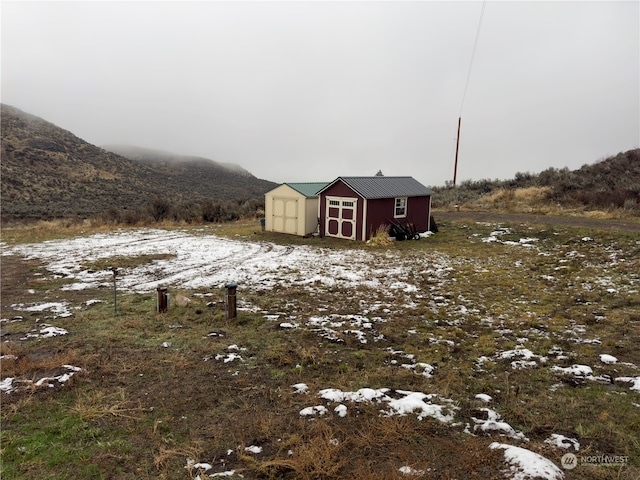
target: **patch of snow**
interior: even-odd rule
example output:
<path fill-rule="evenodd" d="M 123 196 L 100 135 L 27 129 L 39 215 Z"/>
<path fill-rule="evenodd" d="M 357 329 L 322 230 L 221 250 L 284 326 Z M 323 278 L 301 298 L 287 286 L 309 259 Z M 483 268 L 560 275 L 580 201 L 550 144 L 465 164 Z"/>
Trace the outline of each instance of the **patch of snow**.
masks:
<path fill-rule="evenodd" d="M 532 359 L 538 357 L 538 356 L 528 349 L 518 344 L 515 349 L 502 352 L 496 355 L 499 359 L 512 359 L 518 357 L 527 360 Z"/>
<path fill-rule="evenodd" d="M 519 360 L 511 362 L 511 366 L 514 370 L 530 368 L 534 368 L 538 366 L 537 361 L 532 361 Z"/>
<path fill-rule="evenodd" d="M 216 477 L 231 477 L 235 475 L 235 470 L 230 470 L 228 471 L 220 472 L 212 474 L 209 474 L 209 477 L 213 478 Z"/>
<path fill-rule="evenodd" d="M 262 452 L 263 450 L 263 448 L 258 446 L 252 445 L 248 447 L 243 448 L 245 449 L 244 450 L 251 453 L 258 454 Z"/>
<path fill-rule="evenodd" d="M 299 413 L 300 416 L 310 416 L 321 415 L 319 416 L 325 415 L 328 411 L 326 407 L 322 405 L 316 405 L 318 406 L 307 407 L 301 410 Z"/>
<path fill-rule="evenodd" d="M 502 352 L 496 354 L 497 359 L 518 359 L 511 362 L 511 367 L 514 369 L 522 369 L 532 367 L 537 367 L 537 360 L 541 362 L 547 362 L 547 357 L 542 356 L 535 354 L 530 350 L 518 344 L 515 349 Z"/>
<path fill-rule="evenodd" d="M 340 417 L 342 418 L 346 417 L 347 413 L 348 410 L 346 406 L 342 404 L 340 404 L 334 408 L 334 412 Z"/>
<path fill-rule="evenodd" d="M 13 386 L 14 378 L 15 377 L 8 377 L 1 381 L 0 382 L 0 391 L 6 393 L 10 393 L 14 391 L 15 387 Z"/>
<path fill-rule="evenodd" d="M 433 404 L 425 401 L 425 399 L 430 400 L 433 396 L 425 394 L 421 392 L 410 392 L 398 391 L 396 392 L 405 395 L 398 399 L 391 399 L 387 401 L 390 410 L 382 412 L 387 416 L 399 415 L 404 416 L 408 414 L 417 412 L 417 418 L 420 420 L 429 417 L 436 419 L 444 423 L 449 423 L 453 421 L 453 414 L 445 411 L 446 407 L 437 404 Z"/>
<path fill-rule="evenodd" d="M 60 384 L 65 383 L 77 372 L 82 371 L 81 367 L 77 367 L 70 365 L 64 365 L 61 367 L 69 371 L 53 377 L 44 377 L 34 382 L 31 380 L 20 380 L 20 382 L 38 387 L 46 386 L 50 388 L 54 388 L 57 381 Z M 0 390 L 9 393 L 15 390 L 15 386 L 12 385 L 14 379 L 10 379 L 13 381 L 7 383 L 6 387 L 9 387 L 5 390 L 1 385 Z M 6 382 L 6 378 L 2 383 Z"/>
<path fill-rule="evenodd" d="M 552 462 L 544 457 L 532 451 L 519 447 L 494 442 L 489 445 L 489 449 L 504 449 L 504 453 L 505 461 L 510 465 L 510 479 L 515 480 L 541 479 L 550 480 L 560 480 L 564 479 L 564 472 Z"/>
<path fill-rule="evenodd" d="M 630 389 L 636 391 L 640 392 L 640 376 L 636 377 L 619 377 L 615 378 L 615 381 L 618 381 L 626 383 L 631 383 L 631 385 Z"/>
<path fill-rule="evenodd" d="M 578 440 L 571 438 L 558 434 L 550 434 L 552 435 L 543 442 L 561 448 L 569 449 L 573 448 L 576 452 L 579 451 L 580 447 Z"/>
<path fill-rule="evenodd" d="M 47 325 L 38 332 L 40 333 L 35 335 L 33 334 L 27 334 L 27 338 L 28 337 L 52 338 L 51 337 L 67 335 L 68 331 L 62 328 L 55 327 L 50 325 Z"/>
<path fill-rule="evenodd" d="M 573 375 L 579 377 L 583 377 L 592 376 L 593 372 L 592 368 L 586 365 L 575 364 L 569 367 L 565 367 L 553 366 L 550 371 L 555 371 L 564 374 Z"/>
<path fill-rule="evenodd" d="M 222 359 L 224 363 L 227 363 L 236 360 L 242 360 L 242 357 L 237 354 L 231 353 L 225 356 L 223 355 L 216 355 L 216 360 L 218 360 Z"/>
<path fill-rule="evenodd" d="M 565 355 L 562 349 L 556 345 L 554 345 L 554 346 L 550 348 L 547 354 L 547 355 L 552 356 L 556 356 L 554 357 L 558 360 L 565 360 L 569 359 L 569 356 Z"/>
<path fill-rule="evenodd" d="M 404 466 L 399 468 L 399 472 L 405 475 L 418 476 L 424 476 L 425 472 L 424 470 L 418 470 L 413 468 L 409 466 Z"/>
<path fill-rule="evenodd" d="M 500 420 L 500 415 L 492 409 L 486 408 L 482 408 L 479 410 L 487 413 L 487 420 L 471 417 L 475 424 L 474 431 L 479 430 L 486 433 L 493 433 L 493 432 L 518 440 L 529 441 L 522 432 L 518 432 L 509 424 Z"/>
<path fill-rule="evenodd" d="M 330 401 L 337 402 L 351 401 L 356 403 L 361 402 L 370 402 L 377 399 L 379 401 L 386 397 L 386 393 L 390 390 L 385 388 L 379 389 L 364 388 L 354 392 L 344 392 L 338 389 L 329 388 L 327 389 L 320 390 L 319 395 L 322 398 Z"/>
<path fill-rule="evenodd" d="M 354 392 L 344 392 L 338 389 L 329 388 L 320 391 L 319 396 L 326 400 L 339 403 L 346 402 L 365 402 L 369 403 L 374 402 L 386 404 L 388 408 L 379 412 L 385 416 L 406 415 L 416 413 L 419 420 L 429 417 L 436 419 L 444 423 L 449 423 L 453 421 L 452 407 L 448 405 L 444 406 L 430 402 L 438 396 L 417 392 L 398 390 L 392 391 L 386 388 L 378 389 L 364 388 Z M 338 413 L 345 411 L 341 409 Z"/>
<path fill-rule="evenodd" d="M 617 358 L 611 355 L 607 354 L 600 354 L 599 358 L 602 363 L 609 364 L 614 364 L 618 362 Z"/>
<path fill-rule="evenodd" d="M 412 370 L 417 374 L 421 375 L 427 378 L 431 378 L 435 369 L 432 365 L 425 363 L 420 362 L 413 364 L 401 364 L 400 367 L 410 370 Z"/>
<path fill-rule="evenodd" d="M 11 308 L 20 311 L 38 312 L 42 312 L 49 311 L 54 314 L 54 318 L 56 317 L 67 318 L 73 315 L 67 302 L 45 302 L 47 303 L 33 304 L 29 306 L 22 304 L 17 304 L 11 305 Z"/>
<path fill-rule="evenodd" d="M 307 384 L 303 383 L 298 383 L 290 386 L 295 389 L 295 393 L 302 394 L 308 394 L 309 392 Z"/>
<path fill-rule="evenodd" d="M 287 322 L 283 322 L 279 324 L 279 327 L 285 329 L 294 329 L 298 328 L 298 324 Z"/>
<path fill-rule="evenodd" d="M 486 403 L 490 403 L 493 400 L 491 396 L 487 394 L 476 394 L 475 397 L 476 398 Z"/>
<path fill-rule="evenodd" d="M 15 316 L 10 319 L 0 319 L 0 323 L 14 323 L 23 321 L 25 319 L 21 316 Z"/>

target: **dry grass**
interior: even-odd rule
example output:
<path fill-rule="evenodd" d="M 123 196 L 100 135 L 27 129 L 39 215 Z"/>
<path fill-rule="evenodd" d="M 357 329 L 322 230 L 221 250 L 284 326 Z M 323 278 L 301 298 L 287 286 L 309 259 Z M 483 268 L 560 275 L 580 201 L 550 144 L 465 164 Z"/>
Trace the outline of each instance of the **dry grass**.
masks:
<path fill-rule="evenodd" d="M 70 412 L 79 415 L 84 421 L 90 421 L 99 419 L 108 416 L 123 418 L 134 420 L 139 418 L 142 408 L 139 406 L 131 406 L 132 402 L 127 399 L 126 393 L 123 388 L 119 388 L 114 392 L 110 393 L 100 390 L 80 393 L 74 405 L 70 408 Z"/>
<path fill-rule="evenodd" d="M 529 188 L 507 189 L 499 189 L 489 194 L 483 196 L 474 203 L 475 207 L 486 210 L 496 210 L 511 212 L 520 212 L 544 214 L 548 214 L 557 210 L 557 206 L 548 200 L 548 196 L 550 189 L 547 187 L 527 187 Z"/>
<path fill-rule="evenodd" d="M 372 247 L 387 247 L 393 244 L 393 240 L 389 237 L 390 226 L 385 224 L 381 224 L 377 229 L 375 233 L 367 244 Z"/>
<path fill-rule="evenodd" d="M 204 450 L 203 446 L 197 442 L 196 443 L 179 448 L 162 446 L 154 455 L 154 465 L 159 472 L 163 472 L 169 465 L 177 460 L 184 462 L 186 467 L 189 467 L 189 460 L 199 463 L 193 459 L 201 458 Z M 192 467 L 186 469 L 191 478 L 195 478 L 195 475 L 199 473 L 197 469 Z M 163 474 L 162 477 L 166 478 Z"/>
<path fill-rule="evenodd" d="M 519 443 L 494 433 L 470 435 L 462 431 L 487 406 L 473 396 L 484 392 L 494 397 L 490 406 L 504 420 L 531 439 L 521 445 L 558 463 L 562 452 L 543 442 L 553 432 L 579 438 L 585 452 L 627 454 L 634 458 L 628 472 L 637 467 L 637 396 L 627 386 L 576 382 L 572 377 L 554 373 L 549 366 L 582 363 L 594 366 L 597 373 L 637 375 L 631 367 L 600 365 L 599 353 L 614 353 L 621 361 L 640 365 L 637 347 L 640 298 L 630 291 L 637 280 L 638 239 L 623 234 L 546 229 L 533 231 L 526 226 L 511 225 L 503 240 L 536 236 L 541 250 L 481 241 L 497 226 L 466 223 L 462 225 L 449 224 L 427 242 L 394 243 L 388 250 L 419 261 L 409 281 L 419 287 L 419 295 L 395 293 L 388 298 L 369 288 L 326 288 L 315 284 L 313 293 L 299 285 L 286 289 L 241 292 L 242 299 L 257 313 L 243 311 L 237 321 L 223 321 L 220 311 L 203 306 L 207 300 L 193 295 L 192 305 L 157 315 L 153 295 L 122 295 L 120 312 L 115 316 L 108 301 L 75 312 L 74 317 L 59 320 L 71 334 L 61 338 L 2 343 L 2 352 L 17 357 L 2 361 L 3 374 L 33 375 L 36 371 L 73 363 L 86 370 L 69 386 L 3 396 L 3 457 L 7 478 L 156 478 L 179 479 L 232 470 L 248 479 L 292 479 L 355 480 L 411 478 L 397 470 L 408 466 L 428 478 L 503 478 L 503 453 L 487 447 L 492 441 Z M 363 387 L 434 393 L 454 403 L 456 426 L 428 418 L 419 421 L 414 414 L 385 417 L 380 404 L 345 402 L 349 412 L 343 419 L 332 412 L 334 405 L 318 398 L 319 389 L 332 387 L 351 392 Z M 305 325 L 305 320 L 320 313 L 360 314 L 380 301 L 383 305 L 365 315 L 385 318 L 367 329 L 367 343 L 362 343 L 346 328 L 334 327 L 343 341 L 330 341 Z M 517 369 L 495 355 L 523 343 L 539 356 L 557 346 L 570 356 L 564 363 L 553 358 L 535 368 Z M 615 478 L 613 470 L 600 468 L 566 474 L 566 480 Z M 452 270 L 434 275 L 426 273 L 432 254 L 446 256 Z M 410 362 L 406 355 L 435 366 L 431 378 L 399 365 Z M 303 326 L 297 330 L 284 330 L 263 314 L 277 312 Z M 328 415 L 309 418 L 299 416 L 301 409 L 321 403 L 329 409 Z M 214 358 L 236 344 L 243 359 L 225 363 Z M 43 467 L 54 449 L 74 468 L 58 465 Z M 12 332 L 29 329 L 36 318 L 28 317 L 22 322 L 3 325 Z M 20 289 L 9 290 L 4 304 L 22 301 Z M 206 472 L 188 466 L 198 462 L 210 462 L 215 468 Z M 291 385 L 306 382 L 310 394 L 297 394 Z M 234 234 L 253 235 L 248 226 L 234 225 Z M 258 444 L 264 451 L 252 455 L 243 449 Z M 612 282 L 621 293 L 607 293 L 608 285 L 597 282 Z M 44 282 L 52 296 L 66 294 Z M 576 338 L 599 339 L 601 343 L 577 343 Z M 15 275 L 29 276 L 29 269 L 13 269 Z M 566 333 L 583 324 L 585 333 Z M 87 300 L 74 291 L 74 303 Z M 480 366 L 476 361 L 481 355 L 489 359 Z M 49 351 L 49 358 L 32 356 Z"/>
<path fill-rule="evenodd" d="M 53 352 L 49 351 L 29 353 L 18 353 L 23 350 L 9 345 L 3 345 L 3 350 L 2 355 L 6 355 L 9 357 L 2 360 L 2 376 L 17 376 L 32 375 L 36 372 L 45 372 L 57 369 L 64 365 L 75 365 L 82 354 L 77 349 L 61 352 Z"/>
<path fill-rule="evenodd" d="M 293 474 L 295 478 L 306 480 L 316 480 L 330 478 L 336 478 L 340 473 L 348 460 L 344 447 L 336 437 L 336 433 L 331 426 L 323 422 L 313 422 L 304 435 L 291 437 L 288 442 L 284 443 L 282 448 L 278 453 L 284 457 L 266 461 L 258 460 L 251 456 L 240 453 L 240 459 L 248 463 L 249 468 L 268 478 L 279 478 L 283 475 Z"/>

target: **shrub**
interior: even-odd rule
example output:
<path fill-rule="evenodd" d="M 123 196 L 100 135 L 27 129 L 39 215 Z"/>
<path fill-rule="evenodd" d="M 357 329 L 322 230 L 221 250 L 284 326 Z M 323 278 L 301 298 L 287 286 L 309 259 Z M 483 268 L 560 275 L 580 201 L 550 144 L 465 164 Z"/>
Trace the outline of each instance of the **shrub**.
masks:
<path fill-rule="evenodd" d="M 166 220 L 169 216 L 171 211 L 171 205 L 167 199 L 160 197 L 155 197 L 152 201 L 150 207 L 150 213 L 152 217 L 156 221 Z"/>
<path fill-rule="evenodd" d="M 377 229 L 375 233 L 372 237 L 368 243 L 368 245 L 376 247 L 387 246 L 394 244 L 389 235 L 390 226 L 386 224 L 381 224 Z"/>

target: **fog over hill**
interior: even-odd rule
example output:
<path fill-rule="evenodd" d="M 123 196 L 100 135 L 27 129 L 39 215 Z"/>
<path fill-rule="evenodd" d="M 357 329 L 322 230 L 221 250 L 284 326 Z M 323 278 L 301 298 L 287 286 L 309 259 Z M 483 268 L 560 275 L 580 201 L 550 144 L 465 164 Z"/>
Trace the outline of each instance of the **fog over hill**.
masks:
<path fill-rule="evenodd" d="M 136 146 L 126 145 L 102 145 L 101 148 L 133 160 L 147 163 L 167 165 L 184 163 L 191 164 L 202 163 L 203 166 L 215 166 L 235 173 L 247 176 L 253 176 L 251 173 L 239 165 L 232 163 L 221 163 L 211 159 L 200 157 L 180 155 L 174 153 Z"/>
<path fill-rule="evenodd" d="M 3 103 L 1 107 L 1 132 L 2 138 L 1 157 L 2 219 L 40 219 L 76 216 L 87 217 L 99 214 L 110 209 L 142 211 L 155 199 L 162 198 L 171 205 L 186 205 L 201 202 L 241 202 L 249 200 L 262 201 L 264 193 L 275 186 L 273 182 L 259 179 L 237 165 L 222 164 L 207 159 L 186 157 L 127 146 L 128 153 L 136 152 L 132 159 L 93 145 L 79 138 L 72 133 L 45 120 Z"/>

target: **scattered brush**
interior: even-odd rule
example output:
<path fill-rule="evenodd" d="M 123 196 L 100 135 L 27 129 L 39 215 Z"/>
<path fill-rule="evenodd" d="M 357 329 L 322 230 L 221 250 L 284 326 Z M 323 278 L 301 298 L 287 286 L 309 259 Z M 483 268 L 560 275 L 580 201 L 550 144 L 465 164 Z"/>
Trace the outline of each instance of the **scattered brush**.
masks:
<path fill-rule="evenodd" d="M 386 247 L 392 245 L 393 241 L 389 235 L 390 226 L 386 224 L 381 224 L 378 228 L 373 236 L 367 243 L 367 245 L 375 247 Z"/>

